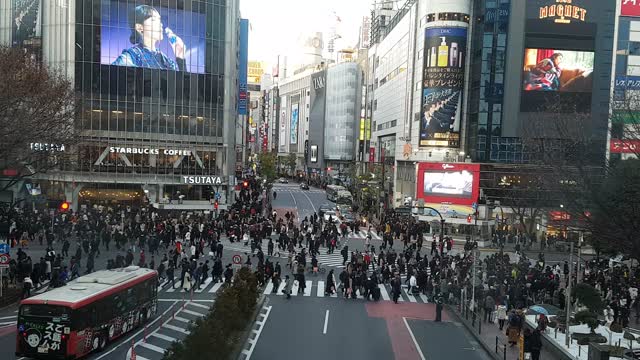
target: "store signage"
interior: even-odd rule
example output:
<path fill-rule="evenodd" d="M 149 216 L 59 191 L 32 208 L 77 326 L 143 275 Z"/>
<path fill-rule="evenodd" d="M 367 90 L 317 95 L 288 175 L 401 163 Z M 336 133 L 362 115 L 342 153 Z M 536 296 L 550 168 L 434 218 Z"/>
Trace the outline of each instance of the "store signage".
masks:
<path fill-rule="evenodd" d="M 627 154 L 638 154 L 640 151 L 640 140 L 629 139 L 625 140 L 617 139 L 611 139 L 610 144 L 610 153 Z"/>
<path fill-rule="evenodd" d="M 110 153 L 127 154 L 134 154 L 155 155 L 159 155 L 162 151 L 162 154 L 172 156 L 191 156 L 192 152 L 189 150 L 164 149 L 152 148 L 142 148 L 120 147 L 110 147 Z"/>
<path fill-rule="evenodd" d="M 582 22 L 586 21 L 587 10 L 579 6 L 573 4 L 573 0 L 555 0 L 555 4 L 540 7 L 539 14 L 539 19 L 554 19 L 554 23 L 569 24 L 573 20 L 577 20 Z"/>
<path fill-rule="evenodd" d="M 67 149 L 66 148 L 64 144 L 58 144 L 36 143 L 30 143 L 30 149 L 33 151 L 42 151 L 59 152 L 63 152 Z"/>
<path fill-rule="evenodd" d="M 640 0 L 619 0 L 622 2 L 621 7 L 621 16 L 640 17 Z"/>
<path fill-rule="evenodd" d="M 321 89 L 325 87 L 325 78 L 323 77 L 317 77 L 312 79 L 313 83 L 314 89 L 315 90 Z"/>
<path fill-rule="evenodd" d="M 217 176 L 182 176 L 182 184 L 195 185 L 221 185 L 223 182 L 221 177 Z"/>
<path fill-rule="evenodd" d="M 615 90 L 640 90 L 640 77 L 638 76 L 617 75 L 615 78 Z"/>

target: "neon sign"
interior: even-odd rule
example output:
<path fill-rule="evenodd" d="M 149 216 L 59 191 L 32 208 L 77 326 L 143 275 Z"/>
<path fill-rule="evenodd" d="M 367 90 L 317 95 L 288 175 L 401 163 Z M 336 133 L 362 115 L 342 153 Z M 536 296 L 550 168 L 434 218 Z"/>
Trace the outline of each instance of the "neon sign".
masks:
<path fill-rule="evenodd" d="M 554 19 L 554 23 L 569 24 L 573 20 L 584 22 L 586 19 L 587 10 L 581 7 L 572 4 L 574 0 L 555 0 L 555 4 L 540 7 L 539 14 L 539 19 Z"/>

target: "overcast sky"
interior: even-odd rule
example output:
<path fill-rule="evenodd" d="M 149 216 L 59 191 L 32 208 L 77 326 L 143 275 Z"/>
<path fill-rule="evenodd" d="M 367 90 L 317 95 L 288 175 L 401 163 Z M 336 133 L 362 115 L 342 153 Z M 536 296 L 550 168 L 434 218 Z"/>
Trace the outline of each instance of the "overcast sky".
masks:
<path fill-rule="evenodd" d="M 251 26 L 249 42 L 249 60 L 264 61 L 271 65 L 275 64 L 278 55 L 284 55 L 295 50 L 298 38 L 302 34 L 318 31 L 327 33 L 334 20 L 334 12 L 341 18 L 340 27 L 338 31 L 344 40 L 341 46 L 354 46 L 358 38 L 358 32 L 363 16 L 368 15 L 370 11 L 372 0 L 247 0 L 240 0 L 241 17 L 249 19 Z M 325 35 L 325 50 L 327 40 Z"/>

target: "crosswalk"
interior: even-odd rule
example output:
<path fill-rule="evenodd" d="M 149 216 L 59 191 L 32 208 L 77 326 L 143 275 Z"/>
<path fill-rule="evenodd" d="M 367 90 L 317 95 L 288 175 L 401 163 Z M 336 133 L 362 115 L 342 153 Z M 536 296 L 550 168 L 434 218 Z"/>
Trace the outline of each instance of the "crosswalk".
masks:
<path fill-rule="evenodd" d="M 321 247 L 320 252 L 316 257 L 319 263 L 323 266 L 329 266 L 339 268 L 343 268 L 343 258 L 341 254 L 339 249 L 336 249 L 334 253 L 330 254 L 326 254 L 326 249 Z M 230 243 L 225 245 L 224 249 L 239 252 L 247 252 L 247 253 L 251 251 L 249 246 L 244 246 L 240 243 Z M 289 253 L 285 251 L 279 251 L 275 245 L 274 250 L 274 257 L 287 258 Z M 262 245 L 262 250 L 265 255 L 268 254 L 268 246 L 265 242 Z M 309 259 L 310 262 L 310 256 Z"/>
<path fill-rule="evenodd" d="M 321 298 L 326 297 L 337 298 L 342 296 L 336 293 L 329 295 L 325 295 L 325 281 L 320 280 L 316 281 L 310 280 L 305 280 L 305 285 L 303 291 L 297 280 L 293 282 L 291 296 L 304 297 L 314 297 Z M 402 287 L 400 296 L 397 302 L 420 303 L 429 303 L 427 296 L 421 293 L 415 294 L 409 293 L 407 288 Z M 273 282 L 269 281 L 263 290 L 263 294 L 267 295 L 282 296 L 284 295 L 283 291 L 285 287 L 284 280 L 280 284 L 276 290 Z M 382 301 L 391 301 L 392 299 L 390 284 L 378 284 Z M 359 299 L 365 299 L 363 295 L 358 292 L 356 297 Z"/>
<path fill-rule="evenodd" d="M 154 331 L 147 334 L 145 329 L 145 335 L 129 348 L 125 359 L 148 360 L 161 360 L 164 356 L 165 351 L 170 347 L 173 342 L 182 341 L 186 336 L 190 334 L 190 327 L 191 323 L 200 318 L 206 316 L 212 303 L 203 304 L 196 302 L 187 302 L 173 310 L 171 314 L 163 314 L 162 317 L 167 316 L 166 320 L 158 327 Z M 135 352 L 135 357 L 131 352 Z"/>
<path fill-rule="evenodd" d="M 222 282 L 218 282 L 214 283 L 212 277 L 208 277 L 201 285 L 200 288 L 194 288 L 193 291 L 194 294 L 206 293 L 211 294 L 216 294 L 222 287 L 224 283 Z M 191 293 L 191 290 L 187 291 L 181 286 L 181 282 L 179 278 L 177 278 L 173 286 L 165 279 L 158 285 L 157 290 L 158 293 Z"/>

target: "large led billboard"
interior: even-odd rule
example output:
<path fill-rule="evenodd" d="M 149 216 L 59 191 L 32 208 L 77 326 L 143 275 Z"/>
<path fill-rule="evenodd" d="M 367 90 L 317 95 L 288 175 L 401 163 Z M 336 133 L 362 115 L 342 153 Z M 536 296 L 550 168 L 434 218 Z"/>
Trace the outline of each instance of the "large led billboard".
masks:
<path fill-rule="evenodd" d="M 523 76 L 523 91 L 547 91 L 581 93 L 587 93 L 592 92 L 594 59 L 594 52 L 586 51 L 577 51 L 550 49 L 525 49 Z"/>
<path fill-rule="evenodd" d="M 467 170 L 463 170 L 452 172 L 442 171 L 429 171 L 424 173 L 423 187 L 425 195 L 454 196 L 458 196 L 468 198 L 472 196 L 473 180 L 473 173 Z"/>
<path fill-rule="evenodd" d="M 134 1 L 124 2 L 109 0 L 102 0 L 101 31 L 101 63 L 107 65 L 114 65 L 201 73 L 205 73 L 205 41 L 206 19 L 204 14 L 195 12 L 141 4 Z"/>
<path fill-rule="evenodd" d="M 298 105 L 297 103 L 292 105 L 291 109 L 290 132 L 290 144 L 297 144 L 298 142 L 298 135 L 299 113 L 299 103 Z"/>
<path fill-rule="evenodd" d="M 445 28 L 430 28 L 425 31 L 424 63 L 421 112 L 420 123 L 420 146 L 459 147 L 459 134 L 462 115 L 462 94 L 464 86 L 464 72 L 466 56 L 467 28 L 447 27 Z"/>
<path fill-rule="evenodd" d="M 458 214 L 470 211 L 473 203 L 477 202 L 479 194 L 480 164 L 456 163 L 431 163 L 425 162 L 418 164 L 416 199 L 423 199 L 428 206 L 439 208 L 443 205 L 450 206 L 456 206 Z"/>

